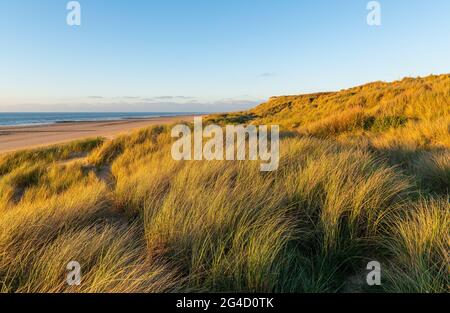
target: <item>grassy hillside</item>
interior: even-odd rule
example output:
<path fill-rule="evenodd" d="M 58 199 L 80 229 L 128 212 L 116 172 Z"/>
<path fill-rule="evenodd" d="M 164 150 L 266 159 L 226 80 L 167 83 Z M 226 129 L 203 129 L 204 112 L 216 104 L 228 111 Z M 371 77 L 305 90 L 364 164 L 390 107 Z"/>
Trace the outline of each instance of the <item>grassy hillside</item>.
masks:
<path fill-rule="evenodd" d="M 299 96 L 276 97 L 248 112 L 211 116 L 209 122 L 229 123 L 279 124 L 283 127 L 280 167 L 276 172 L 264 173 L 259 171 L 259 162 L 246 161 L 178 162 L 171 158 L 170 126 L 153 127 L 110 141 L 96 139 L 54 147 L 5 155 L 0 158 L 0 291 L 5 292 L 156 292 L 179 291 L 322 292 L 449 292 L 450 165 L 450 74 L 390 83 L 375 83 L 339 92 Z M 382 287 L 368 287 L 365 283 L 367 262 L 374 260 L 382 263 Z M 82 285 L 70 288 L 65 282 L 67 262 L 78 261 L 82 267 Z"/>
<path fill-rule="evenodd" d="M 368 149 L 376 156 L 386 160 L 392 166 L 399 166 L 417 181 L 423 189 L 440 192 L 448 195 L 450 176 L 449 161 L 450 135 L 450 74 L 420 78 L 407 78 L 392 83 L 376 82 L 342 91 L 307 95 L 274 97 L 250 111 L 210 116 L 209 120 L 214 123 L 225 124 L 229 123 L 278 124 L 290 135 L 336 141 L 342 144 Z"/>
<path fill-rule="evenodd" d="M 377 82 L 337 92 L 333 92 L 291 96 L 272 97 L 269 101 L 247 112 L 218 116 L 214 116 L 219 120 L 253 122 L 265 124 L 275 123 L 282 125 L 286 129 L 306 130 L 313 125 L 318 126 L 319 122 L 329 121 L 333 118 L 337 120 L 351 114 L 356 115 L 360 114 L 358 122 L 350 129 L 343 128 L 333 131 L 357 130 L 367 130 L 382 131 L 391 126 L 399 126 L 410 120 L 415 121 L 432 120 L 443 117 L 448 117 L 450 113 L 450 75 L 441 75 L 422 78 L 408 78 L 391 83 Z M 326 130 L 322 130 L 324 136 Z"/>

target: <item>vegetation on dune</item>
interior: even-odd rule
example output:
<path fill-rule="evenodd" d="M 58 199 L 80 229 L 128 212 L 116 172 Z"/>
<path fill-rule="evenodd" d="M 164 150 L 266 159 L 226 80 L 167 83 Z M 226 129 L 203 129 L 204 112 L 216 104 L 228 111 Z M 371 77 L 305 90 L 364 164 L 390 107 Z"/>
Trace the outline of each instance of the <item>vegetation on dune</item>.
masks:
<path fill-rule="evenodd" d="M 449 203 L 450 199 L 447 197 L 442 199 L 424 200 L 420 201 L 412 206 L 412 210 L 407 212 L 406 218 L 401 218 L 392 221 L 395 232 L 394 237 L 386 242 L 393 256 L 394 261 L 388 272 L 389 279 L 391 283 L 388 287 L 387 291 L 399 292 L 436 292 L 443 293 L 449 291 L 449 268 L 450 264 L 449 255 L 449 234 L 450 224 Z"/>
<path fill-rule="evenodd" d="M 361 109 L 366 115 L 376 118 L 387 116 L 411 119 L 432 120 L 442 116 L 448 116 L 450 112 L 449 102 L 450 96 L 450 74 L 437 76 L 431 76 L 423 78 L 406 78 L 400 81 L 391 83 L 377 82 L 337 92 L 323 93 L 306 95 L 273 97 L 267 102 L 243 114 L 252 120 L 264 124 L 277 123 L 288 129 L 295 128 L 300 128 L 305 125 L 327 118 L 347 114 L 348 110 Z M 233 113 L 234 120 L 237 114 Z"/>
<path fill-rule="evenodd" d="M 131 292 L 204 291 L 295 292 L 383 291 L 398 292 L 449 292 L 450 163 L 450 75 L 443 75 L 391 83 L 376 83 L 340 92 L 275 98 L 249 112 L 211 116 L 208 122 L 227 123 L 282 124 L 280 169 L 268 173 L 260 172 L 258 162 L 246 161 L 176 162 L 170 154 L 172 140 L 169 126 L 153 127 L 109 141 L 96 140 L 6 155 L 0 159 L 0 292 Z M 374 259 L 382 264 L 382 286 L 375 290 L 364 285 L 352 286 L 351 276 L 365 277 L 365 265 Z M 82 265 L 82 285 L 71 287 L 65 283 L 66 265 L 74 259 Z"/>
<path fill-rule="evenodd" d="M 38 162 L 44 162 L 48 163 L 56 161 L 61 161 L 65 160 L 89 153 L 91 151 L 102 144 L 103 141 L 100 137 L 95 139 L 90 139 L 72 142 L 72 143 L 61 145 L 56 145 L 51 147 L 29 150 L 20 151 L 0 156 L 0 175 L 4 175 L 21 166 L 27 164 L 32 165 Z"/>

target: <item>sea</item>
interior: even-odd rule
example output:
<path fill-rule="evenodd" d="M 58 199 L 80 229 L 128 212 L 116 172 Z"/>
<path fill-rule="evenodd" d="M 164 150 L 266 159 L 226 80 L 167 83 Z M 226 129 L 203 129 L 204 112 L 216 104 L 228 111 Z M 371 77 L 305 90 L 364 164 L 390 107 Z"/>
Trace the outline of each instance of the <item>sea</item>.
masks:
<path fill-rule="evenodd" d="M 99 113 L 86 112 L 68 113 L 60 113 L 56 112 L 48 113 L 41 112 L 37 113 L 33 113 L 0 113 L 0 126 L 15 126 L 36 125 L 40 125 L 73 122 L 98 121 L 110 121 L 131 119 L 150 118 L 165 117 L 185 115 L 191 114 L 195 114 L 198 112 L 192 113 L 168 113 L 160 112 L 156 113 L 134 112 L 113 112 L 107 113 L 103 112 Z"/>

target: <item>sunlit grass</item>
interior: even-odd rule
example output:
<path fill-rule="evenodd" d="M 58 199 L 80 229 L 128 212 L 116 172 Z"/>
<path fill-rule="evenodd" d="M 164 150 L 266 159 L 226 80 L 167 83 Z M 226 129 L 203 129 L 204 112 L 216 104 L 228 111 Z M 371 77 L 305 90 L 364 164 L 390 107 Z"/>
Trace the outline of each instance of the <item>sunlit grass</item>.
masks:
<path fill-rule="evenodd" d="M 450 77 L 445 75 L 391 84 L 376 83 L 337 93 L 276 98 L 249 112 L 210 117 L 209 122 L 279 123 L 287 130 L 282 137 L 280 167 L 276 172 L 260 173 L 259 163 L 250 161 L 178 162 L 171 158 L 170 126 L 153 127 L 111 140 L 98 139 L 4 155 L 0 159 L 0 291 L 5 292 L 161 292 L 184 291 L 305 292 L 337 292 L 347 290 L 350 277 L 364 274 L 366 260 L 379 260 L 383 266 L 381 290 L 397 292 L 448 292 L 449 213 L 450 157 L 448 100 L 450 95 Z M 74 260 L 82 265 L 82 285 L 75 287 L 66 285 L 66 265 Z M 357 291 L 371 291 L 368 287 L 356 286 Z"/>

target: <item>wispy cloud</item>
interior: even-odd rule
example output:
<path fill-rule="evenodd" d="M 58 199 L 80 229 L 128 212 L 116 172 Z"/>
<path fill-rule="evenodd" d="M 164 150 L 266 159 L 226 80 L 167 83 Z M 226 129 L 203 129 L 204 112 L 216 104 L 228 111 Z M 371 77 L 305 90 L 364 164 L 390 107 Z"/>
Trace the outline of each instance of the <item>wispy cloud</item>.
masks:
<path fill-rule="evenodd" d="M 133 112 L 218 112 L 241 111 L 251 108 L 264 101 L 264 99 L 257 98 L 246 95 L 236 97 L 209 99 L 203 97 L 183 96 L 162 96 L 148 97 L 126 96 L 107 97 L 103 96 L 90 96 L 82 98 L 52 99 L 45 100 L 41 99 L 17 101 L 8 105 L 0 103 L 0 111 L 11 112 L 57 112 L 122 112 L 126 111 Z"/>
<path fill-rule="evenodd" d="M 272 72 L 267 72 L 260 74 L 259 77 L 264 78 L 272 77 L 276 76 L 276 73 Z"/>
<path fill-rule="evenodd" d="M 143 100 L 150 101 L 167 100 L 190 100 L 194 99 L 194 97 L 182 96 L 156 96 L 158 97 L 143 98 Z"/>
<path fill-rule="evenodd" d="M 123 96 L 120 98 L 125 99 L 139 99 L 142 97 L 134 96 Z"/>

